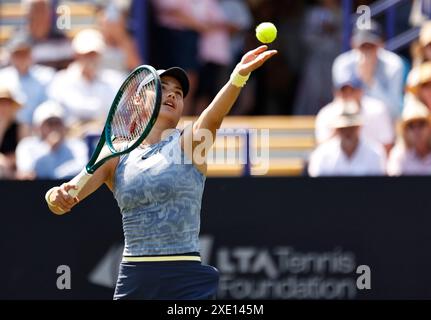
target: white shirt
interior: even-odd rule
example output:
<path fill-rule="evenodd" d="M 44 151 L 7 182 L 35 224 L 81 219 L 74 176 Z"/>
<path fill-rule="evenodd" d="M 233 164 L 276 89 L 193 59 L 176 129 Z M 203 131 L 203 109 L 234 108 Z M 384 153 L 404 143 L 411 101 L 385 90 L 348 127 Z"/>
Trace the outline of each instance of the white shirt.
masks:
<path fill-rule="evenodd" d="M 392 120 L 386 107 L 381 101 L 364 95 L 361 100 L 361 107 L 360 112 L 363 119 L 363 124 L 361 132 L 361 136 L 367 140 L 376 142 L 385 145 L 393 143 L 395 139 L 395 134 Z M 338 106 L 333 101 L 320 110 L 316 118 L 315 127 L 315 134 L 317 143 L 322 143 L 331 138 L 334 134 L 334 129 L 332 128 L 332 124 L 338 113 Z"/>
<path fill-rule="evenodd" d="M 106 117 L 112 102 L 119 87 L 121 82 L 120 76 L 114 82 L 115 74 L 113 71 L 108 75 L 104 75 L 103 71 L 100 71 L 98 76 L 92 81 L 88 81 L 82 77 L 79 65 L 75 63 L 69 66 L 66 70 L 59 71 L 55 76 L 51 84 L 48 89 L 48 97 L 60 103 L 66 110 L 67 123 L 72 123 L 78 121 L 102 120 Z"/>
<path fill-rule="evenodd" d="M 372 86 L 364 88 L 366 95 L 373 97 L 382 101 L 388 108 L 393 118 L 398 118 L 401 113 L 403 100 L 402 100 L 404 88 L 404 65 L 402 59 L 396 54 L 384 49 L 379 49 L 377 56 L 378 61 Z M 345 71 L 357 73 L 357 66 L 359 62 L 360 55 L 358 50 L 353 49 L 342 54 L 335 59 L 332 71 L 334 79 L 340 78 L 340 74 L 347 72 Z"/>
<path fill-rule="evenodd" d="M 355 176 L 378 175 L 385 175 L 385 159 L 384 150 L 379 146 L 361 139 L 357 148 L 351 158 L 348 158 L 342 150 L 340 144 L 340 138 L 335 137 L 322 144 L 311 154 L 308 170 L 310 177 L 327 176 Z"/>
<path fill-rule="evenodd" d="M 16 162 L 18 172 L 25 173 L 35 172 L 37 179 L 63 179 L 72 177 L 80 172 L 86 164 L 88 160 L 88 149 L 86 144 L 80 140 L 76 139 L 66 139 L 55 151 L 51 151 L 50 146 L 39 138 L 35 136 L 31 136 L 22 139 L 19 143 L 16 150 Z"/>
<path fill-rule="evenodd" d="M 405 145 L 397 144 L 392 150 L 389 156 L 387 168 L 387 174 L 391 176 L 410 175 L 431 175 L 431 154 L 429 154 L 423 158 L 419 158 L 416 153 L 412 150 L 406 149 Z"/>

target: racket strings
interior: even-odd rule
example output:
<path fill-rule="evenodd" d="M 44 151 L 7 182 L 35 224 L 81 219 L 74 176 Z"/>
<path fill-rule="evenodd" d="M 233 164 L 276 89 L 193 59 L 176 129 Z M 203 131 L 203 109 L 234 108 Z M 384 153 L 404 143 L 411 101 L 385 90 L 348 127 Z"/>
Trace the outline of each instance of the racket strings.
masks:
<path fill-rule="evenodd" d="M 117 142 L 113 145 L 117 151 L 121 151 L 125 149 L 132 143 L 139 139 L 147 127 L 150 121 L 155 107 L 156 91 L 156 84 L 150 73 L 142 72 L 133 78 L 125 87 L 116 111 L 111 121 L 112 141 Z"/>

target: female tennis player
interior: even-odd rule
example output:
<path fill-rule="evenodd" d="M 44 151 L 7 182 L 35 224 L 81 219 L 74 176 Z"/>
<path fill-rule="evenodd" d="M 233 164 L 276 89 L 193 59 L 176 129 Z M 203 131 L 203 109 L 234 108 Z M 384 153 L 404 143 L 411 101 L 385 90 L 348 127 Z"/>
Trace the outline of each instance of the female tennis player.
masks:
<path fill-rule="evenodd" d="M 200 227 L 200 209 L 205 180 L 206 164 L 193 156 L 200 143 L 192 137 L 204 135 L 203 131 L 210 132 L 214 137 L 224 118 L 229 112 L 251 72 L 258 68 L 278 52 L 265 46 L 261 46 L 245 54 L 234 70 L 228 82 L 190 128 L 182 131 L 176 129 L 183 109 L 183 100 L 189 89 L 189 82 L 186 73 L 178 67 L 158 71 L 162 85 L 162 97 L 159 115 L 151 131 L 140 146 L 127 154 L 110 159 L 97 170 L 76 197 L 70 196 L 69 191 L 78 187 L 70 182 L 50 190 L 46 198 L 51 211 L 57 214 L 69 212 L 73 207 L 105 183 L 113 193 L 121 210 L 125 242 L 124 252 L 114 295 L 114 299 L 210 299 L 216 297 L 219 275 L 215 268 L 201 264 L 198 238 Z M 200 148 L 204 154 L 209 148 Z"/>

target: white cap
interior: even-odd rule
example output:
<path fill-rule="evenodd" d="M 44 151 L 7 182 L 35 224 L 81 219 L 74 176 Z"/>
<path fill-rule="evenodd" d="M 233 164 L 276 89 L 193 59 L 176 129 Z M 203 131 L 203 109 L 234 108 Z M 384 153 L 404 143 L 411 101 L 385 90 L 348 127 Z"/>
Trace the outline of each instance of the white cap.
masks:
<path fill-rule="evenodd" d="M 348 101 L 344 101 L 340 99 L 335 102 L 336 104 L 334 107 L 336 111 L 336 114 L 332 121 L 332 128 L 336 129 L 349 127 L 362 126 L 363 122 L 362 116 L 361 116 L 358 104 L 352 100 Z"/>
<path fill-rule="evenodd" d="M 17 106 L 17 108 L 21 107 L 24 101 L 23 97 L 18 94 L 16 90 L 14 90 L 8 86 L 5 82 L 4 82 L 0 84 L 0 99 L 8 99 L 12 101 L 16 108 Z"/>
<path fill-rule="evenodd" d="M 42 123 L 48 119 L 53 118 L 58 118 L 64 120 L 64 116 L 65 116 L 63 108 L 56 102 L 51 100 L 48 100 L 37 107 L 33 115 L 33 124 L 34 126 L 38 126 L 42 125 Z"/>
<path fill-rule="evenodd" d="M 92 29 L 84 29 L 77 33 L 74 38 L 72 42 L 72 46 L 75 52 L 79 54 L 84 54 L 92 52 L 102 53 L 105 48 L 105 43 L 102 34 L 98 30 Z"/>
<path fill-rule="evenodd" d="M 403 124 L 407 124 L 409 122 L 416 120 L 422 120 L 420 119 L 430 120 L 430 112 L 428 108 L 417 98 L 411 94 L 406 94 L 404 100 L 404 108 L 402 114 L 402 118 Z"/>
<path fill-rule="evenodd" d="M 418 94 L 418 89 L 419 91 L 420 86 L 431 81 L 431 62 L 427 61 L 413 68 L 409 73 L 407 79 L 406 87 L 407 91 L 416 95 Z"/>

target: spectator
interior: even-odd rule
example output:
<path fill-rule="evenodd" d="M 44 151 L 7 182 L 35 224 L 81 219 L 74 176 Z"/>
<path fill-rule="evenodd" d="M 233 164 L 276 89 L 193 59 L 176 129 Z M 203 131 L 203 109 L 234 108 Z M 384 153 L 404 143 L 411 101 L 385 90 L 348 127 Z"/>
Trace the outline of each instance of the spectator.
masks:
<path fill-rule="evenodd" d="M 218 0 L 206 0 L 205 13 L 204 13 L 208 27 L 201 35 L 198 47 L 198 55 L 200 64 L 199 71 L 199 82 L 196 94 L 196 104 L 194 113 L 199 114 L 206 108 L 218 92 L 219 88 L 223 86 L 222 77 L 224 80 L 224 72 L 230 65 L 233 57 L 232 56 L 230 44 L 230 32 L 235 26 L 227 20 L 223 10 Z"/>
<path fill-rule="evenodd" d="M 56 25 L 52 20 L 53 15 L 52 0 L 22 0 L 26 11 L 27 28 L 33 43 L 32 45 L 33 49 L 32 55 L 35 63 L 46 65 L 59 69 L 65 68 L 73 60 L 73 53 L 69 39 L 54 26 Z"/>
<path fill-rule="evenodd" d="M 342 34 L 342 17 L 340 8 L 340 4 L 338 0 L 321 0 L 318 5 L 313 7 L 306 13 L 304 31 L 304 39 L 306 59 L 302 73 L 302 77 L 294 109 L 296 114 L 307 115 L 315 115 L 325 105 L 330 102 L 332 98 L 331 87 L 331 70 L 335 58 L 341 53 Z"/>
<path fill-rule="evenodd" d="M 27 33 L 21 33 L 15 35 L 6 46 L 10 55 L 10 59 L 11 65 L 0 70 L 0 82 L 7 83 L 12 87 L 14 91 L 22 93 L 23 105 L 17 115 L 17 120 L 21 125 L 22 131 L 19 136 L 23 137 L 31 134 L 32 119 L 35 108 L 44 101 L 46 100 L 46 88 L 54 76 L 55 70 L 49 67 L 33 64 L 32 57 L 31 41 Z"/>
<path fill-rule="evenodd" d="M 37 108 L 34 114 L 34 122 L 38 135 L 24 138 L 18 145 L 16 150 L 17 172 L 17 177 L 21 179 L 64 179 L 72 177 L 78 173 L 87 162 L 88 151 L 85 143 L 77 139 L 71 139 L 65 138 L 66 132 L 66 128 L 64 123 L 65 115 L 61 106 L 52 101 L 46 101 Z"/>
<path fill-rule="evenodd" d="M 416 98 L 412 96 L 406 96 L 406 101 L 402 116 L 401 139 L 393 149 L 389 157 L 387 170 L 389 175 L 393 176 L 406 175 L 431 175 L 431 131 L 430 112 L 427 107 Z"/>
<path fill-rule="evenodd" d="M 245 32 L 252 27 L 253 23 L 251 12 L 246 0 L 220 0 L 220 5 L 223 11 L 225 18 L 228 23 L 228 29 L 231 34 L 231 39 L 230 43 L 231 49 L 231 55 L 233 58 L 231 62 L 236 61 L 240 59 L 244 51 L 245 43 Z"/>
<path fill-rule="evenodd" d="M 233 64 L 240 60 L 245 49 L 247 33 L 253 25 L 253 19 L 251 11 L 246 0 L 219 0 L 220 4 L 222 8 L 225 18 L 228 24 L 228 29 L 230 33 L 230 55 L 232 59 L 228 68 L 223 71 L 228 72 L 236 66 Z M 243 88 L 244 94 L 240 95 L 234 108 L 232 109 L 230 114 L 245 114 L 249 113 L 247 99 L 250 100 L 250 96 L 253 97 L 253 86 L 251 85 Z M 223 78 L 228 77 L 228 73 L 221 77 Z M 254 81 L 250 80 L 250 84 Z M 199 107 L 199 102 L 197 104 Z"/>
<path fill-rule="evenodd" d="M 157 29 L 152 33 L 157 34 L 157 38 L 153 40 L 155 52 L 153 54 L 154 65 L 166 68 L 174 66 L 179 66 L 186 70 L 190 81 L 190 91 L 184 105 L 183 115 L 191 115 L 195 114 L 195 105 L 193 99 L 198 83 L 198 69 L 199 65 L 198 54 L 198 48 L 200 33 L 207 29 L 208 26 L 205 20 L 206 16 L 201 13 L 205 13 L 207 4 L 206 0 L 154 0 L 151 2 L 154 7 Z"/>
<path fill-rule="evenodd" d="M 397 55 L 383 48 L 383 41 L 381 27 L 373 20 L 369 29 L 361 28 L 356 26 L 352 38 L 352 45 L 353 49 L 337 57 L 333 65 L 333 78 L 349 70 L 357 73 L 358 77 L 362 80 L 365 86 L 365 94 L 383 101 L 390 111 L 392 118 L 394 119 L 398 118 L 401 112 L 402 103 L 403 87 L 404 67 L 402 59 Z"/>
<path fill-rule="evenodd" d="M 411 47 L 411 53 L 413 60 L 413 65 L 414 67 L 418 66 L 423 63 L 431 60 L 431 21 L 428 21 L 423 24 L 420 31 L 418 43 L 413 43 Z"/>
<path fill-rule="evenodd" d="M 9 54 L 6 49 L 4 45 L 0 46 L 0 68 L 6 67 L 8 65 L 9 61 Z"/>
<path fill-rule="evenodd" d="M 431 1 L 429 0 L 413 0 L 412 7 L 410 13 L 410 24 L 414 26 L 421 26 L 423 23 L 431 18 Z"/>
<path fill-rule="evenodd" d="M 104 38 L 106 47 L 101 57 L 101 68 L 113 69 L 119 72 L 126 74 L 142 63 L 138 53 L 137 47 L 133 39 L 127 31 L 126 20 L 126 11 L 129 6 L 121 7 L 116 1 L 102 5 L 97 13 L 97 24 Z"/>
<path fill-rule="evenodd" d="M 376 144 L 369 142 L 360 136 L 360 129 L 363 122 L 355 104 L 351 103 L 340 109 L 339 112 L 333 122 L 332 125 L 336 132 L 335 136 L 326 142 L 318 146 L 316 150 L 311 154 L 308 172 L 311 177 L 326 176 L 352 176 L 375 175 L 383 175 L 385 172 L 385 156 L 383 148 Z"/>
<path fill-rule="evenodd" d="M 21 104 L 18 98 L 10 88 L 6 87 L 4 82 L 0 82 L 0 179 L 12 179 L 15 175 L 15 149 L 19 140 L 19 128 L 16 119 L 16 114 L 21 106 Z"/>
<path fill-rule="evenodd" d="M 429 62 L 425 62 L 418 66 L 413 68 L 408 75 L 407 79 L 406 90 L 407 92 L 411 93 L 419 99 L 427 108 L 431 110 L 431 61 Z"/>
<path fill-rule="evenodd" d="M 103 38 L 100 32 L 93 29 L 86 29 L 79 32 L 75 37 L 72 44 L 76 57 L 76 61 L 70 65 L 66 70 L 62 70 L 57 73 L 48 89 L 48 95 L 51 99 L 60 103 L 66 110 L 67 124 L 81 126 L 89 122 L 97 122 L 101 128 L 116 92 L 120 86 L 123 79 L 116 71 L 101 69 L 99 65 L 100 61 L 100 57 L 105 47 Z"/>
<path fill-rule="evenodd" d="M 336 75 L 334 79 L 335 96 L 335 100 L 320 110 L 316 118 L 316 122 L 315 127 L 316 131 L 316 141 L 320 144 L 330 139 L 335 135 L 335 131 L 332 125 L 340 110 L 346 103 L 353 102 L 359 107 L 359 111 L 363 120 L 361 135 L 368 140 L 376 142 L 384 146 L 388 153 L 395 139 L 394 135 L 394 130 L 391 118 L 389 112 L 384 104 L 380 101 L 374 98 L 364 95 L 362 81 L 351 72 L 346 71 L 345 73 Z"/>

